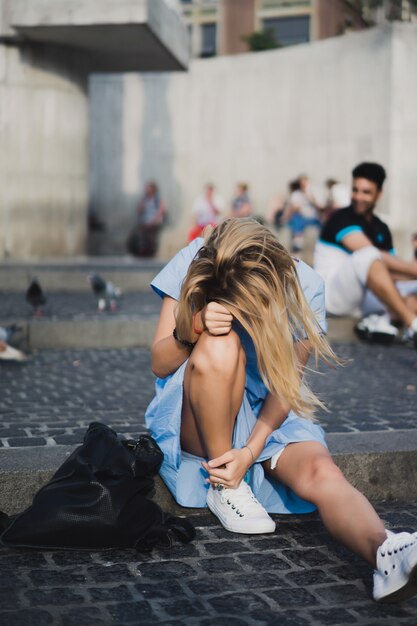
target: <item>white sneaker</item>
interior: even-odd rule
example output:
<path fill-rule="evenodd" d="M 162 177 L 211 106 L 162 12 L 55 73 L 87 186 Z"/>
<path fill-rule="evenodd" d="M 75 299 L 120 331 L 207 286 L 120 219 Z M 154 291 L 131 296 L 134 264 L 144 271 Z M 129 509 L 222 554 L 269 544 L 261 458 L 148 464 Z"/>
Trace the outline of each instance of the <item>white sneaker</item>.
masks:
<path fill-rule="evenodd" d="M 355 331 L 360 338 L 364 340 L 385 343 L 392 343 L 398 334 L 398 329 L 390 323 L 389 315 L 382 315 L 372 314 L 359 321 L 355 327 Z"/>
<path fill-rule="evenodd" d="M 373 596 L 376 601 L 389 602 L 394 602 L 404 600 L 416 594 L 417 594 L 417 532 L 413 533 L 403 532 L 397 534 L 387 530 L 387 538 L 377 551 L 377 568 L 374 573 L 374 583 Z"/>
<path fill-rule="evenodd" d="M 243 480 L 237 489 L 209 487 L 207 498 L 207 504 L 212 513 L 217 517 L 225 529 L 235 533 L 252 534 L 272 533 L 275 529 L 275 523 L 255 497 L 249 485 Z"/>

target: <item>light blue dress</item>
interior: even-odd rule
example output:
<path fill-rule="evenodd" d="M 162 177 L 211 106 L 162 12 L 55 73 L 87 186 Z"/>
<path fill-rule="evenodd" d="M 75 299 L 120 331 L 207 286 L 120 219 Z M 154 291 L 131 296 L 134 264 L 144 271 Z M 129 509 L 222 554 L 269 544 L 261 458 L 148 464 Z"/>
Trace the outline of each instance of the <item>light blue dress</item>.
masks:
<path fill-rule="evenodd" d="M 145 414 L 146 425 L 164 453 L 164 459 L 160 472 L 161 476 L 178 503 L 186 507 L 205 508 L 208 485 L 205 481 L 207 475 L 200 464 L 203 459 L 180 450 L 180 425 L 183 397 L 183 382 L 187 360 L 174 373 L 163 379 L 156 379 L 156 393 Z M 297 496 L 292 490 L 272 479 L 264 473 L 261 463 L 282 451 L 287 444 L 304 441 L 317 441 L 326 446 L 322 428 L 309 420 L 300 417 L 291 411 L 281 426 L 270 435 L 261 454 L 248 473 L 246 478 L 255 495 L 269 513 L 306 513 L 315 510 L 315 506 Z M 246 383 L 243 401 L 236 420 L 233 438 L 233 447 L 240 448 L 247 442 L 267 393 L 258 370 L 254 345 L 248 334 L 240 328 L 236 327 L 246 354 Z M 203 238 L 198 238 L 183 249 L 167 264 L 151 283 L 152 287 L 162 298 L 166 295 L 178 300 L 182 283 L 192 260 L 203 243 Z M 297 271 L 301 286 L 313 312 L 322 330 L 326 331 L 323 281 L 315 271 L 300 260 L 297 264 Z"/>

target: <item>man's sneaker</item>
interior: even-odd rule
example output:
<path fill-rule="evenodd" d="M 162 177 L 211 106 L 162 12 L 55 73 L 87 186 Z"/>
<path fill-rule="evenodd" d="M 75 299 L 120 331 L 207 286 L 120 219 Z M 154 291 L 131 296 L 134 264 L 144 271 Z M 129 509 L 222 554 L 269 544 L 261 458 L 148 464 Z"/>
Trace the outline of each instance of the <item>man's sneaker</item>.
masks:
<path fill-rule="evenodd" d="M 275 523 L 255 497 L 249 485 L 243 480 L 237 489 L 210 487 L 207 496 L 207 504 L 212 513 L 217 517 L 225 529 L 235 533 L 252 534 L 272 533 L 275 529 Z"/>
<path fill-rule="evenodd" d="M 375 342 L 387 344 L 391 344 L 398 335 L 398 329 L 390 323 L 389 317 L 386 315 L 379 315 L 373 314 L 364 318 L 357 323 L 355 327 L 355 331 L 359 338 L 371 342 Z"/>
<path fill-rule="evenodd" d="M 408 344 L 412 346 L 417 350 L 417 317 L 416 317 L 408 328 L 404 330 L 402 337 L 402 341 L 406 344 Z"/>
<path fill-rule="evenodd" d="M 404 600 L 416 594 L 417 594 L 417 532 L 413 533 L 403 532 L 396 534 L 387 530 L 387 538 L 377 551 L 377 568 L 374 573 L 374 583 L 373 596 L 376 601 L 387 602 L 394 602 Z"/>

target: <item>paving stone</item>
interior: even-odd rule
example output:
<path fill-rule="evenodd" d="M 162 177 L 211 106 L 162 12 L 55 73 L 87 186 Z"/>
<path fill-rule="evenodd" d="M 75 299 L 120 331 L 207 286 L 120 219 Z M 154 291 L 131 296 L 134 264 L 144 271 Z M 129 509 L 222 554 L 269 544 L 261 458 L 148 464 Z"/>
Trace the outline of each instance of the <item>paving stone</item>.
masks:
<path fill-rule="evenodd" d="M 168 601 L 164 600 L 160 602 L 160 607 L 169 617 L 178 618 L 186 617 L 188 619 L 197 616 L 207 616 L 207 607 L 197 599 L 176 598 Z"/>
<path fill-rule="evenodd" d="M 119 601 L 117 602 L 125 601 L 129 601 L 133 599 L 132 594 L 129 589 L 126 585 L 121 585 L 117 586 L 109 587 L 93 588 L 89 588 L 88 591 L 90 597 L 93 602 L 98 601 L 98 602 L 103 601 Z M 116 576 L 117 579 L 117 573 Z"/>
<path fill-rule="evenodd" d="M 241 554 L 237 557 L 239 561 L 243 566 L 248 567 L 259 572 L 266 571 L 270 572 L 284 570 L 289 570 L 291 566 L 287 560 L 281 558 L 276 553 L 270 552 L 266 552 L 261 554 Z"/>
<path fill-rule="evenodd" d="M 65 569 L 61 570 L 50 570 L 46 571 L 42 570 L 28 572 L 33 584 L 37 587 L 54 587 L 58 585 L 68 586 L 79 584 L 85 582 L 85 574 L 81 573 L 78 569 Z"/>
<path fill-rule="evenodd" d="M 250 617 L 256 620 L 261 619 L 263 613 L 269 611 L 269 607 L 266 601 L 258 595 L 250 592 L 248 593 L 241 593 L 229 594 L 214 598 L 208 600 L 209 604 L 217 611 L 221 613 L 229 613 L 233 616 L 235 615 L 237 610 L 246 617 Z"/>
<path fill-rule="evenodd" d="M 342 625 L 353 624 L 358 623 L 358 619 L 351 613 L 347 609 L 339 608 L 325 609 L 315 610 L 311 611 L 311 616 L 315 623 L 325 625 L 334 625 L 338 624 Z"/>
<path fill-rule="evenodd" d="M 198 560 L 199 570 L 205 572 L 210 575 L 215 575 L 216 573 L 223 572 L 230 570 L 234 571 L 237 569 L 242 570 L 242 568 L 238 562 L 234 558 L 230 557 L 218 557 L 220 558 L 204 559 Z"/>
<path fill-rule="evenodd" d="M 66 604 L 64 605 L 80 604 L 84 603 L 85 600 L 83 596 L 76 593 L 70 589 L 58 588 L 54 588 L 49 590 L 42 590 L 38 589 L 33 591 L 27 591 L 25 594 L 31 606 L 59 605 Z"/>
<path fill-rule="evenodd" d="M 310 593 L 306 588 L 292 588 L 281 586 L 279 586 L 272 591 L 265 591 L 264 594 L 265 595 L 273 600 L 281 607 L 312 606 L 319 604 L 319 602 L 315 596 Z"/>
<path fill-rule="evenodd" d="M 239 542 L 234 541 L 232 542 L 224 541 L 220 541 L 215 543 L 205 543 L 204 546 L 205 550 L 208 554 L 217 555 L 221 555 L 227 553 L 233 547 L 233 552 L 245 552 L 248 550 L 248 546 L 243 542 L 239 541 Z"/>
<path fill-rule="evenodd" d="M 346 583 L 342 585 L 338 585 L 324 586 L 316 589 L 316 594 L 320 597 L 328 604 L 344 604 L 349 603 L 349 605 L 357 601 L 361 602 L 361 597 L 363 590 L 352 584 Z"/>
<path fill-rule="evenodd" d="M 243 626 L 248 623 L 244 618 L 244 616 L 235 617 L 227 616 L 222 616 L 216 615 L 215 622 L 215 626 Z M 197 621 L 198 626 L 213 626 L 215 621 L 211 618 L 205 618 Z"/>
<path fill-rule="evenodd" d="M 318 585 L 318 584 L 328 582 L 331 577 L 329 574 L 329 570 L 325 571 L 320 569 L 316 569 L 312 569 L 302 570 L 303 571 L 290 572 L 286 574 L 286 580 L 299 587 Z M 332 580 L 337 580 L 336 575 Z"/>
<path fill-rule="evenodd" d="M 99 609 L 92 607 L 83 607 L 79 609 L 71 609 L 63 613 L 62 620 L 64 626 L 108 626 L 109 621 L 103 617 Z"/>
<path fill-rule="evenodd" d="M 134 575 L 129 570 L 127 566 L 123 564 L 117 564 L 109 566 L 105 564 L 99 565 L 98 564 L 87 568 L 87 574 L 95 581 L 99 583 L 112 583 L 122 581 L 134 581 Z"/>
<path fill-rule="evenodd" d="M 311 567 L 329 565 L 334 563 L 333 559 L 325 552 L 323 550 L 313 549 L 307 549 L 303 550 L 285 550 L 281 553 L 293 563 L 299 566 L 307 566 Z"/>
<path fill-rule="evenodd" d="M 176 597 L 185 593 L 184 589 L 178 581 L 168 579 L 164 581 L 163 585 L 158 584 L 156 580 L 154 583 L 142 582 L 137 583 L 134 587 L 144 598 L 148 600 L 168 598 Z"/>
<path fill-rule="evenodd" d="M 37 609 L 21 609 L 21 610 L 10 612 L 6 612 L 2 613 L 2 618 L 3 616 L 5 626 L 45 626 L 53 624 L 54 620 L 51 614 L 45 610 Z"/>
<path fill-rule="evenodd" d="M 9 609 L 13 609 L 21 603 L 19 596 L 19 587 L 17 586 L 13 589 L 8 588 L 4 589 L 0 589 L 0 606 L 4 610 Z"/>
<path fill-rule="evenodd" d="M 152 618 L 153 613 L 150 604 L 145 601 L 140 601 L 136 602 L 131 602 L 121 603 L 105 606 L 114 620 L 121 620 L 123 624 L 133 622 L 136 624 L 141 623 L 141 620 Z"/>
<path fill-rule="evenodd" d="M 141 576 L 145 576 L 159 581 L 173 578 L 174 579 L 189 577 L 195 574 L 195 569 L 186 563 L 179 561 L 168 561 L 160 563 L 143 563 L 138 566 L 139 571 Z"/>

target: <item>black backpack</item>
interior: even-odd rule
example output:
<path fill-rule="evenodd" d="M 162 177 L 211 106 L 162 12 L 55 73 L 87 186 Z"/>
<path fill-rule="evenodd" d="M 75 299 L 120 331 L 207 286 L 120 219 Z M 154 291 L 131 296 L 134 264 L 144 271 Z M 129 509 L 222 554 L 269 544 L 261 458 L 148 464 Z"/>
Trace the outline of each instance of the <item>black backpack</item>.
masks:
<path fill-rule="evenodd" d="M 156 503 L 146 497 L 154 488 L 153 476 L 158 472 L 163 458 L 162 450 L 149 435 L 141 435 L 137 441 L 119 439 L 115 431 L 102 423 L 94 422 L 88 428 L 83 442 L 59 468 L 50 481 L 37 492 L 30 507 L 17 516 L 9 518 L 1 513 L 0 522 L 5 529 L 1 536 L 2 543 L 7 546 L 52 549 L 85 549 L 89 550 L 132 547 L 141 552 L 151 551 L 155 545 L 170 547 L 175 537 L 185 544 L 195 537 L 194 527 L 184 519 L 166 515 Z"/>

